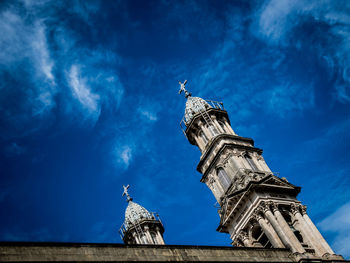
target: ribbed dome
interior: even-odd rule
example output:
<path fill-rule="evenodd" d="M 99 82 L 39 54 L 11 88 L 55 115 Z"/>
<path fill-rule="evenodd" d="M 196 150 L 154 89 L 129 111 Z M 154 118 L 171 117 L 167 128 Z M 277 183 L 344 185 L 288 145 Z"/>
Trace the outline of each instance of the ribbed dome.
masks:
<path fill-rule="evenodd" d="M 125 213 L 125 219 L 124 224 L 126 228 L 127 228 L 133 224 L 134 224 L 146 218 L 147 219 L 153 219 L 153 216 L 143 207 L 135 202 L 129 201 Z"/>
<path fill-rule="evenodd" d="M 201 98 L 197 97 L 188 96 L 187 99 L 185 111 L 185 122 L 188 123 L 192 120 L 193 116 L 202 111 L 204 111 L 209 108 L 211 108 L 211 107 L 206 101 Z"/>

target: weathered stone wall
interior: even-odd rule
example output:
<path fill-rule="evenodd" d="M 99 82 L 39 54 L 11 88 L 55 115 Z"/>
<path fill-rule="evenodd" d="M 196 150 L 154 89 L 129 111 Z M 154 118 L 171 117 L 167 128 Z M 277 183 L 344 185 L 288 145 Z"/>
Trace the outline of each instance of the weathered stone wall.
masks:
<path fill-rule="evenodd" d="M 193 261 L 206 262 L 296 262 L 290 251 L 286 249 L 237 248 L 229 247 L 191 246 L 179 246 L 165 245 L 161 246 L 149 245 L 133 245 L 111 244 L 52 243 L 0 242 L 0 262 L 45 261 L 104 261 L 117 262 L 140 261 L 176 261 L 189 262 Z"/>

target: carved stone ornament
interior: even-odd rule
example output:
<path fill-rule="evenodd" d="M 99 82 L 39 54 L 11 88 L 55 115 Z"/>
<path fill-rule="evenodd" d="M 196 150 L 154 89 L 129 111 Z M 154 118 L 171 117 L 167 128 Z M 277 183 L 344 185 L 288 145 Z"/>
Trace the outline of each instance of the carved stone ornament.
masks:
<path fill-rule="evenodd" d="M 238 235 L 238 237 L 243 243 L 244 241 L 244 240 L 248 239 L 248 235 L 246 231 L 242 230 L 241 230 Z"/>
<path fill-rule="evenodd" d="M 265 213 L 270 210 L 270 205 L 269 203 L 271 202 L 266 202 L 262 201 L 259 206 L 260 210 L 261 208 L 263 212 L 264 210 L 264 214 Z"/>
<path fill-rule="evenodd" d="M 292 203 L 291 206 L 291 211 L 294 216 L 295 214 L 300 212 L 299 209 L 300 207 L 301 206 L 294 203 Z"/>
<path fill-rule="evenodd" d="M 301 210 L 303 215 L 306 214 L 307 206 L 305 205 L 301 205 Z"/>
<path fill-rule="evenodd" d="M 256 208 L 252 215 L 252 218 L 256 220 L 258 223 L 259 221 L 259 220 L 263 219 L 262 215 L 261 214 L 262 211 L 261 208 L 257 207 L 259 208 Z"/>
<path fill-rule="evenodd" d="M 232 155 L 237 157 L 240 156 L 240 152 L 238 151 L 236 150 L 238 149 L 234 149 L 231 153 L 232 153 Z"/>
<path fill-rule="evenodd" d="M 273 212 L 280 210 L 279 209 L 277 204 L 273 202 L 269 202 L 271 207 L 272 207 Z"/>

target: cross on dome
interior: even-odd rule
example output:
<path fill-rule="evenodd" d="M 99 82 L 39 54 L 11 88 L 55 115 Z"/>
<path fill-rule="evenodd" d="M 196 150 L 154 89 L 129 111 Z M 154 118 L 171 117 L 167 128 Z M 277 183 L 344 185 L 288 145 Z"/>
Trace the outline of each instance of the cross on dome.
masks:
<path fill-rule="evenodd" d="M 179 82 L 180 86 L 179 94 L 183 93 L 181 92 L 184 91 L 185 95 L 186 98 L 192 95 L 191 94 L 191 93 L 186 90 L 185 86 L 187 82 L 187 80 L 185 80 L 182 84 L 180 80 Z"/>
<path fill-rule="evenodd" d="M 126 186 L 123 185 L 123 189 L 124 189 L 122 196 L 123 196 L 125 195 L 127 198 L 128 203 L 130 201 L 132 201 L 132 196 L 131 198 L 128 192 L 129 186 L 130 188 L 129 184 Z"/>

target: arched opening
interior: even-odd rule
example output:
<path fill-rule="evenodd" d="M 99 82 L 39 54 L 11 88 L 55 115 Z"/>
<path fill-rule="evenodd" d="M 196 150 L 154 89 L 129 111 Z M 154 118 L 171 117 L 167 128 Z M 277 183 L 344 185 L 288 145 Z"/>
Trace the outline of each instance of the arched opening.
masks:
<path fill-rule="evenodd" d="M 251 230 L 251 234 L 253 239 L 253 242 L 254 246 L 258 247 L 271 248 L 272 248 L 272 246 L 270 242 L 260 226 L 261 225 L 255 224 Z"/>
<path fill-rule="evenodd" d="M 217 170 L 217 174 L 220 182 L 225 192 L 228 189 L 231 183 L 229 178 L 225 170 L 221 167 L 220 166 Z"/>
<path fill-rule="evenodd" d="M 203 131 L 199 131 L 198 136 L 199 134 L 200 139 L 201 137 L 203 141 L 206 145 L 208 143 L 208 139 L 204 133 Z"/>

